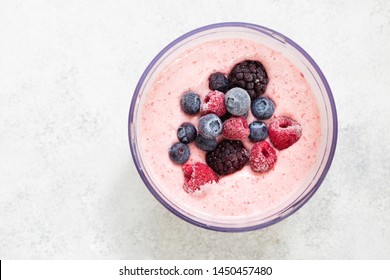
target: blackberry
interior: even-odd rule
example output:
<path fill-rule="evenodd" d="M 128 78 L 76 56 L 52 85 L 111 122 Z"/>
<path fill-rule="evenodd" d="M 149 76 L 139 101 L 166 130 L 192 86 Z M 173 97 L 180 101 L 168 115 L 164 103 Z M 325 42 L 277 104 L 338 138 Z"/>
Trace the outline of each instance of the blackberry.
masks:
<path fill-rule="evenodd" d="M 264 93 L 266 89 L 269 80 L 265 69 L 263 65 L 258 61 L 249 60 L 245 60 L 235 65 L 232 70 L 228 76 L 229 90 L 230 88 L 239 87 L 245 89 L 248 93 L 252 99 L 253 99 Z"/>
<path fill-rule="evenodd" d="M 226 175 L 231 174 L 242 169 L 248 161 L 250 153 L 246 150 L 241 141 L 237 140 L 223 140 L 214 150 L 206 154 L 206 162 L 217 174 L 222 175 Z"/>

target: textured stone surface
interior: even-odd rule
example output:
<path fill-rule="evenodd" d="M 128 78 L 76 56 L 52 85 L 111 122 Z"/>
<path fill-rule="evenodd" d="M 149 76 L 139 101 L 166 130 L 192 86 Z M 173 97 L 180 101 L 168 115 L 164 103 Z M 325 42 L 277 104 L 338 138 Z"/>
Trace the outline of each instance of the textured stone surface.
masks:
<path fill-rule="evenodd" d="M 0 8 L 0 258 L 5 259 L 192 259 L 371 259 L 390 258 L 390 136 L 388 127 L 390 96 L 390 4 L 389 0 L 345 1 L 262 1 L 248 0 L 248 6 L 239 1 L 21 1 L 1 0 Z M 339 117 L 339 141 L 333 165 L 323 184 L 314 197 L 297 213 L 280 223 L 260 231 L 232 234 L 213 232 L 194 227 L 171 214 L 154 199 L 144 186 L 133 165 L 127 141 L 127 121 L 129 104 L 138 79 L 147 65 L 159 50 L 181 34 L 203 25 L 223 21 L 246 21 L 266 26 L 281 32 L 300 44 L 318 63 L 329 81 L 336 100 Z"/>

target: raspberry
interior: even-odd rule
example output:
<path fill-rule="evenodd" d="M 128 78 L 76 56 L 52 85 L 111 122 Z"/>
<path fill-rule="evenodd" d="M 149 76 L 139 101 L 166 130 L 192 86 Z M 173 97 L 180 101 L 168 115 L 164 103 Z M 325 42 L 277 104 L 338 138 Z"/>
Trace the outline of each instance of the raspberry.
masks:
<path fill-rule="evenodd" d="M 246 150 L 241 141 L 233 140 L 223 140 L 214 150 L 206 154 L 206 163 L 219 175 L 226 175 L 231 174 L 242 169 L 249 159 L 249 151 Z"/>
<path fill-rule="evenodd" d="M 302 133 L 302 129 L 300 124 L 296 121 L 288 117 L 283 116 L 279 117 L 269 125 L 268 134 L 269 132 L 269 137 L 271 142 L 277 149 L 281 150 L 285 149 L 289 147 L 298 141 Z"/>
<path fill-rule="evenodd" d="M 248 93 L 252 99 L 253 99 L 264 93 L 266 89 L 269 80 L 265 69 L 263 65 L 259 61 L 245 60 L 235 65 L 232 70 L 228 76 L 229 88 L 239 87 L 245 89 Z"/>
<path fill-rule="evenodd" d="M 205 98 L 201 108 L 202 112 L 207 114 L 209 113 L 213 113 L 220 117 L 224 116 L 227 112 L 224 101 L 225 97 L 225 96 L 222 92 L 218 91 L 214 90 L 216 91 L 209 92 Z"/>
<path fill-rule="evenodd" d="M 246 118 L 245 118 L 241 116 L 239 117 L 232 117 L 225 121 L 223 124 L 222 136 L 227 139 L 232 140 L 241 140 L 246 138 L 249 136 L 250 132 Z"/>
<path fill-rule="evenodd" d="M 257 142 L 252 148 L 249 161 L 250 161 L 250 165 L 253 171 L 263 173 L 269 170 L 273 167 L 276 162 L 277 158 L 275 149 L 266 141 L 260 141 L 262 142 Z"/>
<path fill-rule="evenodd" d="M 211 168 L 207 165 L 198 161 L 197 163 L 191 165 L 187 163 L 183 165 L 184 179 L 184 183 L 183 187 L 185 191 L 189 193 L 193 193 L 201 190 L 201 186 L 207 183 L 218 182 L 218 177 Z"/>

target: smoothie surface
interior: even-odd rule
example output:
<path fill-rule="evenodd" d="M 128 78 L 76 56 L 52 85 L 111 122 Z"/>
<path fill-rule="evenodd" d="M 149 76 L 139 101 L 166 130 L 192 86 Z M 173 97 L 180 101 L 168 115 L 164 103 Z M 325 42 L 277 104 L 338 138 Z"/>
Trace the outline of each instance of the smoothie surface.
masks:
<path fill-rule="evenodd" d="M 158 73 L 145 94 L 140 109 L 137 130 L 137 138 L 141 156 L 147 172 L 164 195 L 177 206 L 191 212 L 207 217 L 215 217 L 244 216 L 260 214 L 275 208 L 289 199 L 299 190 L 318 159 L 317 153 L 321 138 L 320 114 L 316 99 L 303 74 L 288 60 L 280 53 L 251 40 L 237 39 L 225 39 L 207 42 L 184 51 Z M 221 72 L 227 75 L 235 64 L 247 59 L 260 61 L 267 71 L 269 82 L 266 91 L 262 96 L 267 96 L 274 101 L 276 108 L 272 118 L 263 122 L 268 124 L 277 116 L 287 116 L 297 121 L 302 127 L 302 135 L 298 142 L 283 151 L 276 150 L 277 161 L 273 169 L 263 174 L 254 172 L 248 164 L 241 170 L 231 175 L 221 176 L 218 183 L 204 185 L 202 193 L 190 194 L 183 190 L 184 177 L 181 165 L 174 164 L 168 157 L 168 148 L 178 141 L 176 134 L 178 127 L 184 122 L 192 122 L 196 127 L 201 114 L 191 116 L 182 112 L 179 104 L 182 93 L 188 90 L 194 91 L 200 95 L 202 100 L 210 90 L 208 86 L 208 76 L 214 72 Z M 205 152 L 197 148 L 194 142 L 189 144 L 191 154 L 188 163 L 205 162 Z M 243 141 L 245 147 L 250 151 L 253 144 L 248 139 Z M 248 124 L 255 120 L 249 110 Z"/>

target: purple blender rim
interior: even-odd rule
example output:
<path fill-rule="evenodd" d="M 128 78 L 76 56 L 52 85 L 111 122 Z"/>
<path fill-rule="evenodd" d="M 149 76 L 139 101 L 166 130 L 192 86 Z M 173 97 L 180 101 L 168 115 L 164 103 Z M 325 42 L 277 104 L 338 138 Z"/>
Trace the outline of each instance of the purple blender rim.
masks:
<path fill-rule="evenodd" d="M 335 154 L 338 134 L 338 124 L 336 107 L 332 92 L 328 83 L 324 75 L 319 67 L 309 54 L 296 43 L 284 35 L 271 29 L 256 24 L 241 22 L 223 22 L 208 25 L 198 28 L 186 33 L 174 40 L 159 52 L 149 64 L 141 76 L 137 84 L 131 101 L 128 120 L 128 136 L 130 148 L 133 160 L 137 170 L 143 182 L 155 198 L 167 209 L 172 213 L 191 224 L 210 230 L 226 232 L 240 232 L 256 230 L 270 226 L 285 219 L 297 211 L 311 198 L 321 185 L 329 170 Z M 132 144 L 132 134 L 131 125 L 133 122 L 136 102 L 141 88 L 148 74 L 154 66 L 165 53 L 178 43 L 191 36 L 206 30 L 222 28 L 225 27 L 238 27 L 252 29 L 268 35 L 276 35 L 281 38 L 287 43 L 292 46 L 302 54 L 313 67 L 319 76 L 324 86 L 329 99 L 333 123 L 333 131 L 330 150 L 325 166 L 318 180 L 309 192 L 301 198 L 296 201 L 295 204 L 289 207 L 293 209 L 283 216 L 279 216 L 267 222 L 256 225 L 236 228 L 232 227 L 222 227 L 205 224 L 190 218 L 179 212 L 163 200 L 150 184 L 144 172 L 139 166 L 139 162 L 136 148 Z"/>

